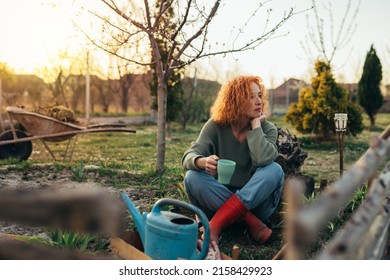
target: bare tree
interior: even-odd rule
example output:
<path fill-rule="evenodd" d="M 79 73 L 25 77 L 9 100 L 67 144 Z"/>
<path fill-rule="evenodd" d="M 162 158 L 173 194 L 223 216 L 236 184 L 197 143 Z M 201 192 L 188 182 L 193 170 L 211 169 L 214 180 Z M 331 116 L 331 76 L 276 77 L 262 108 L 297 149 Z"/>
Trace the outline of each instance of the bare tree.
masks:
<path fill-rule="evenodd" d="M 157 153 L 156 170 L 161 173 L 164 169 L 166 138 L 165 134 L 166 120 L 167 82 L 173 68 L 180 68 L 190 64 L 202 58 L 212 56 L 252 50 L 269 38 L 297 12 L 292 8 L 286 12 L 273 24 L 271 20 L 272 9 L 267 9 L 267 15 L 264 19 L 264 28 L 258 28 L 258 34 L 253 34 L 252 38 L 241 39 L 243 31 L 251 19 L 257 18 L 260 9 L 266 9 L 272 0 L 263 1 L 259 2 L 257 8 L 252 11 L 242 28 L 237 28 L 233 40 L 221 45 L 221 41 L 217 46 L 213 46 L 208 43 L 209 27 L 210 23 L 214 20 L 223 0 L 206 1 L 194 0 L 161 0 L 157 6 L 155 1 L 146 0 L 142 1 L 128 1 L 127 5 L 121 6 L 122 1 L 116 0 L 101 0 L 109 9 L 111 16 L 97 11 L 97 9 L 88 11 L 102 21 L 103 25 L 102 32 L 97 40 L 89 34 L 85 33 L 94 45 L 127 61 L 142 65 L 154 67 L 157 74 L 158 85 L 157 96 L 158 102 L 157 125 Z M 157 41 L 162 38 L 169 41 L 168 56 L 164 64 L 161 56 L 162 52 Z M 163 16 L 169 9 L 174 9 L 175 15 L 169 23 L 162 20 Z M 119 16 L 120 21 L 114 20 L 112 15 Z M 123 52 L 124 49 L 129 50 L 133 46 L 132 51 Z"/>
<path fill-rule="evenodd" d="M 129 90 L 137 74 L 131 73 L 127 70 L 127 66 L 123 68 L 119 66 L 118 65 L 117 70 L 119 78 L 120 92 L 120 97 L 121 103 L 120 103 L 122 111 L 123 112 L 127 112 L 129 103 Z"/>
<path fill-rule="evenodd" d="M 96 76 L 92 76 L 91 78 L 92 84 L 92 88 L 95 88 L 97 93 L 98 101 L 100 104 L 102 108 L 103 112 L 107 113 L 109 110 L 110 105 L 112 102 L 114 97 L 112 93 L 109 89 L 110 89 L 110 85 L 111 81 L 110 79 L 100 79 L 100 78 Z"/>
<path fill-rule="evenodd" d="M 0 132 L 4 132 L 4 125 L 2 116 L 3 100 L 3 93 L 6 97 L 9 94 L 4 94 L 7 87 L 11 87 L 15 82 L 15 78 L 13 72 L 6 63 L 0 61 L 0 128 Z"/>
<path fill-rule="evenodd" d="M 312 0 L 312 4 L 314 16 L 314 24 L 311 23 L 311 18 L 308 14 L 306 18 L 307 21 L 308 33 L 305 37 L 305 40 L 300 42 L 302 47 L 309 58 L 312 65 L 318 58 L 330 64 L 333 60 L 337 52 L 343 49 L 348 45 L 356 30 L 357 26 L 355 22 L 360 6 L 361 0 L 356 1 L 348 0 L 346 7 L 338 26 L 336 26 L 334 15 L 335 13 L 332 7 L 332 3 L 330 1 L 325 4 L 320 1 L 323 9 L 327 15 L 327 20 L 325 20 L 323 15 L 321 15 L 318 6 L 318 1 Z M 354 8 L 352 3 L 357 4 Z"/>
<path fill-rule="evenodd" d="M 46 66 L 40 69 L 40 74 L 45 80 L 49 81 L 49 88 L 53 95 L 54 102 L 68 107 L 68 100 L 74 98 L 68 94 L 73 94 L 71 85 L 72 75 L 82 75 L 83 69 L 83 57 L 78 55 L 73 55 L 67 50 L 63 50 L 51 56 L 50 62 L 51 66 Z"/>
<path fill-rule="evenodd" d="M 108 55 L 108 65 L 104 66 L 98 64 L 96 58 L 91 60 L 90 67 L 91 73 L 93 73 L 91 76 L 91 90 L 96 92 L 96 103 L 100 105 L 102 109 L 105 113 L 109 112 L 110 107 L 113 103 L 118 113 L 118 106 L 123 107 L 122 102 L 121 90 L 120 85 L 121 70 L 118 70 L 117 57 L 112 55 Z M 90 105 L 94 105 L 93 103 Z M 85 88 L 85 82 L 84 85 Z"/>
<path fill-rule="evenodd" d="M 193 77 L 188 76 L 188 80 L 189 82 L 187 83 L 189 88 L 187 91 L 184 91 L 183 100 L 183 105 L 182 109 L 181 118 L 182 129 L 185 130 L 187 124 L 191 117 L 190 114 L 190 109 L 192 105 L 192 102 L 197 92 L 197 68 L 194 68 L 194 70 Z"/>

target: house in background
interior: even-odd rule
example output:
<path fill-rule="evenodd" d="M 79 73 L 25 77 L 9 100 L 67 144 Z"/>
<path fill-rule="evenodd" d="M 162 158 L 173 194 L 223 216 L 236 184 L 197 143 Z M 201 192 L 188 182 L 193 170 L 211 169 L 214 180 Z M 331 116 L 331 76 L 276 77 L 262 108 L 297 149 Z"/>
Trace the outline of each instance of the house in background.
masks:
<path fill-rule="evenodd" d="M 356 83 L 338 83 L 338 85 L 349 92 L 349 100 L 354 101 L 354 102 L 358 100 L 358 84 Z"/>
<path fill-rule="evenodd" d="M 270 106 L 272 112 L 286 112 L 288 109 L 291 103 L 296 103 L 298 100 L 298 95 L 301 88 L 311 86 L 304 81 L 294 78 L 290 78 L 283 83 L 279 86 L 273 89 L 269 89 L 270 97 Z"/>
<path fill-rule="evenodd" d="M 302 87 L 311 87 L 311 85 L 301 80 L 293 78 L 290 78 L 283 83 L 279 86 L 274 89 L 269 89 L 270 97 L 271 111 L 274 113 L 286 113 L 291 103 L 297 103 L 298 101 L 299 92 Z M 358 87 L 358 83 L 339 83 L 339 86 L 346 90 L 350 93 L 349 97 L 352 102 L 357 100 Z M 383 95 L 386 96 L 386 91 Z"/>

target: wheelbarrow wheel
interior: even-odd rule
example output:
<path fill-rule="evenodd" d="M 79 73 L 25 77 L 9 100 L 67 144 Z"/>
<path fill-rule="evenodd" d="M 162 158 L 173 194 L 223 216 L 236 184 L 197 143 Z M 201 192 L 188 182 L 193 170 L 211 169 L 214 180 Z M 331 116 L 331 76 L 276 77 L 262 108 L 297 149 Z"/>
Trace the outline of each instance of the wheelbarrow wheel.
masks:
<path fill-rule="evenodd" d="M 23 160 L 27 160 L 31 154 L 32 150 L 32 142 L 30 141 L 24 141 L 26 142 L 14 143 L 0 146 L 0 159 L 14 158 L 19 160 L 21 161 Z M 0 141 L 13 140 L 14 140 L 14 138 L 11 130 L 7 131 L 6 131 L 0 135 Z M 16 130 L 15 133 L 16 131 L 17 138 L 25 138 L 29 136 L 22 131 Z"/>

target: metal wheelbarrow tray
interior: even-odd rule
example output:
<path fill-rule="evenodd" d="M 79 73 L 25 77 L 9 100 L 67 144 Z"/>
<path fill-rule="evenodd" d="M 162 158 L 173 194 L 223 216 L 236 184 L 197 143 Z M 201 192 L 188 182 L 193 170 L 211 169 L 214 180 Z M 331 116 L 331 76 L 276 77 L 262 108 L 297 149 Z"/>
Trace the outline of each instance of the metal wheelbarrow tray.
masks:
<path fill-rule="evenodd" d="M 0 135 L 0 159 L 13 158 L 20 160 L 27 160 L 31 154 L 32 150 L 32 141 L 38 139 L 42 141 L 45 147 L 52 157 L 56 159 L 46 142 L 59 142 L 68 140 L 68 142 L 63 159 L 64 161 L 66 159 L 71 139 L 79 134 L 102 132 L 122 132 L 135 133 L 135 130 L 127 129 L 122 125 L 110 124 L 96 125 L 85 127 L 62 121 L 43 115 L 27 111 L 21 108 L 12 106 L 6 108 L 9 117 L 11 130 L 7 130 Z M 14 128 L 13 120 L 18 122 L 28 131 L 26 132 Z M 71 160 L 76 141 L 74 141 L 69 160 Z"/>

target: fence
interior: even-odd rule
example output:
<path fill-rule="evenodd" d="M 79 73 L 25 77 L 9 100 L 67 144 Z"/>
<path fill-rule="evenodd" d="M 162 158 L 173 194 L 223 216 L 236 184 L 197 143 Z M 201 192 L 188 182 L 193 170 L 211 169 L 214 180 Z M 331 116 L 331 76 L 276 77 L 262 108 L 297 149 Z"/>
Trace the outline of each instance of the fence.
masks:
<path fill-rule="evenodd" d="M 303 184 L 300 180 L 291 179 L 286 182 L 285 198 L 287 207 L 286 220 L 285 245 L 273 259 L 305 259 L 305 249 L 315 241 L 319 233 L 326 227 L 328 223 L 340 213 L 356 192 L 365 182 L 370 182 L 368 192 L 363 202 L 351 217 L 323 249 L 316 253 L 315 259 L 344 259 L 382 259 L 386 253 L 389 239 L 390 211 L 390 162 L 385 166 L 380 174 L 376 177 L 377 172 L 390 155 L 390 126 L 378 137 L 372 139 L 370 147 L 351 169 L 343 173 L 342 177 L 322 192 L 312 204 L 303 207 L 301 200 L 303 188 Z"/>

